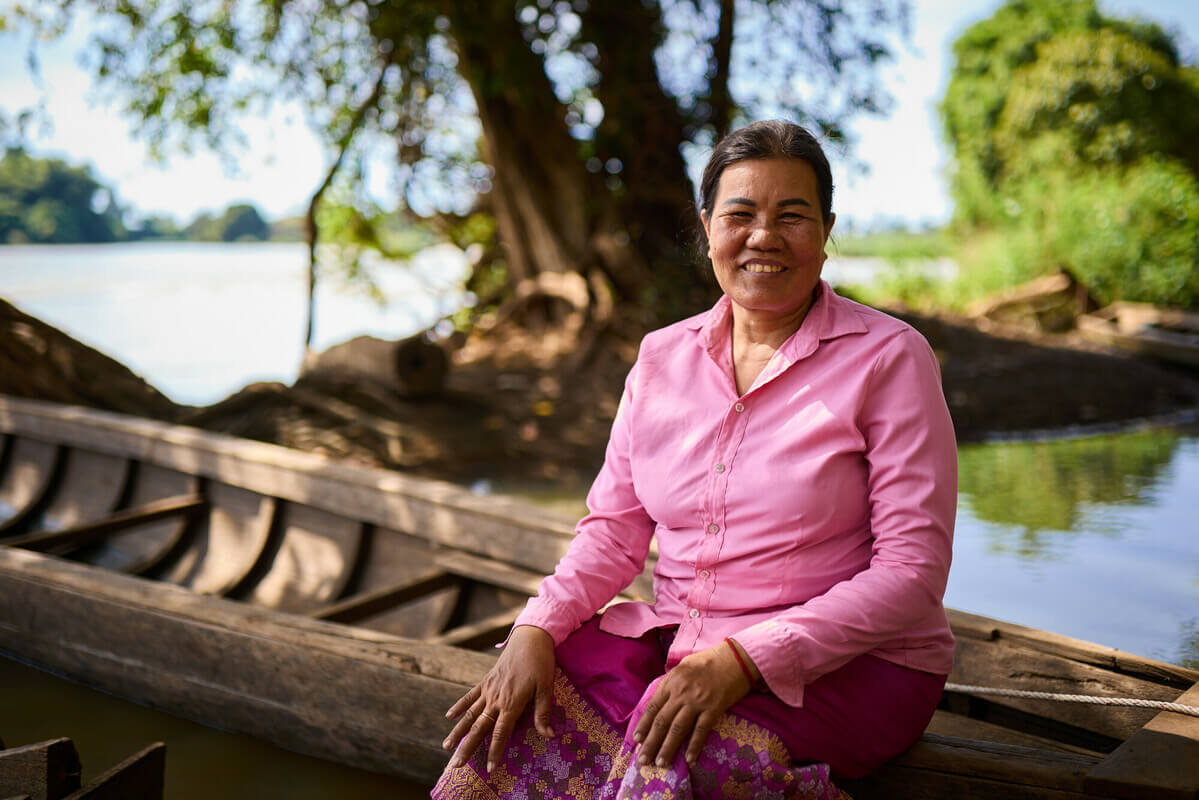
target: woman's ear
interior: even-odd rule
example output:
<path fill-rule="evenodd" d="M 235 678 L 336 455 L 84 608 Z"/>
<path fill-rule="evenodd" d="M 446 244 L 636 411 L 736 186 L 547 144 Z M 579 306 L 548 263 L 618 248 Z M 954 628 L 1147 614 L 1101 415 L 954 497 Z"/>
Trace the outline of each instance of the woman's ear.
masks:
<path fill-rule="evenodd" d="M 703 227 L 706 243 L 708 247 L 710 257 L 711 240 L 710 233 L 710 214 L 707 209 L 700 209 L 700 220 Z"/>

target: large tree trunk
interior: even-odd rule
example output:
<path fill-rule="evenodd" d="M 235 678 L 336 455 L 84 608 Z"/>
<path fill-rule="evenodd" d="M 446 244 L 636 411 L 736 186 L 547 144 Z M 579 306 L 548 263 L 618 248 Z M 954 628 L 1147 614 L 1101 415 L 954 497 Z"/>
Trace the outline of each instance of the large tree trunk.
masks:
<path fill-rule="evenodd" d="M 660 89 L 653 56 L 662 32 L 658 9 L 634 3 L 614 11 L 594 2 L 583 15 L 583 38 L 598 45 L 603 82 L 595 89 L 606 113 L 596 137 L 596 154 L 605 162 L 615 157 L 623 165 L 616 178 L 589 172 L 565 123 L 566 109 L 557 101 L 541 58 L 526 45 L 512 7 L 507 2 L 474 6 L 448 2 L 444 6 L 458 51 L 460 69 L 473 90 L 484 132 L 485 156 L 495 171 L 490 202 L 496 215 L 500 241 L 515 288 L 536 284 L 543 293 L 563 300 L 555 324 L 579 310 L 578 293 L 589 294 L 592 320 L 612 307 L 606 292 L 626 302 L 615 307 L 638 312 L 622 323 L 645 329 L 695 312 L 713 297 L 711 278 L 696 266 L 686 245 L 695 224 L 690 185 L 679 149 L 684 127 L 675 102 Z"/>

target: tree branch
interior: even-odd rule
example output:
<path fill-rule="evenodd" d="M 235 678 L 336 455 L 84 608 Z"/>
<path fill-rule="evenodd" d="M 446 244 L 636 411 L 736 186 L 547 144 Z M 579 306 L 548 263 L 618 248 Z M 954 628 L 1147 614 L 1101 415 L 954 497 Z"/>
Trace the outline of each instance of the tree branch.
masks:
<path fill-rule="evenodd" d="M 710 86 L 710 103 L 712 110 L 711 120 L 715 128 L 716 141 L 722 139 L 729 131 L 732 122 L 733 104 L 729 86 L 731 55 L 733 39 L 735 8 L 735 0 L 721 0 L 721 7 L 718 32 L 713 45 L 713 61 L 712 78 Z"/>
<path fill-rule="evenodd" d="M 365 121 L 367 113 L 379 103 L 384 90 L 386 73 L 392 61 L 390 55 L 384 60 L 377 79 L 370 95 L 355 111 L 337 144 L 337 154 L 323 181 L 311 197 L 305 217 L 305 231 L 308 250 L 308 284 L 306 329 L 304 344 L 306 354 L 310 352 L 313 338 L 316 277 L 316 250 L 318 239 L 318 228 L 316 222 L 316 211 L 323 196 L 332 184 L 357 133 Z"/>

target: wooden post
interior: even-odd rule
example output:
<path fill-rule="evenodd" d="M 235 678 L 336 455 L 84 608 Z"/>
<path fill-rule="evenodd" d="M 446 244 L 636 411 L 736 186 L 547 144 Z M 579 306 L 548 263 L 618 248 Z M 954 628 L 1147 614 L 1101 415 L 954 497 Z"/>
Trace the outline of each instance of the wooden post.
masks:
<path fill-rule="evenodd" d="M 162 800 L 164 788 L 166 744 L 157 742 L 137 753 L 106 772 L 85 787 L 66 797 L 62 800 Z"/>
<path fill-rule="evenodd" d="M 68 738 L 59 738 L 25 746 L 0 751 L 0 797 L 29 795 L 33 800 L 56 800 L 80 787 L 81 764 L 73 742 Z"/>

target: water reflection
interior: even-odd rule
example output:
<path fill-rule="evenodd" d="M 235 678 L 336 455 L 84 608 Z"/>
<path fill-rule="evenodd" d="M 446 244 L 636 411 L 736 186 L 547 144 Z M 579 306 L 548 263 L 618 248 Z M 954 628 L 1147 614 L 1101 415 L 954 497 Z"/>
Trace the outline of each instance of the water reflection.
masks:
<path fill-rule="evenodd" d="M 1181 624 L 1181 632 L 1180 636 L 1181 644 L 1176 658 L 1169 660 L 1189 668 L 1199 670 L 1199 617 L 1195 617 Z"/>
<path fill-rule="evenodd" d="M 999 524 L 987 527 L 988 544 L 994 552 L 1011 552 L 1026 558 L 1051 558 L 1061 553 L 1054 545 L 1062 538 L 1085 534 L 1121 535 L 1122 529 L 1103 513 L 1095 513 L 1097 506 L 1142 505 L 1150 501 L 1173 459 L 1182 436 L 1173 430 L 1155 429 L 1129 433 L 1052 441 L 1006 442 L 962 446 L 959 450 L 961 506 L 967 507 L 976 519 Z"/>

